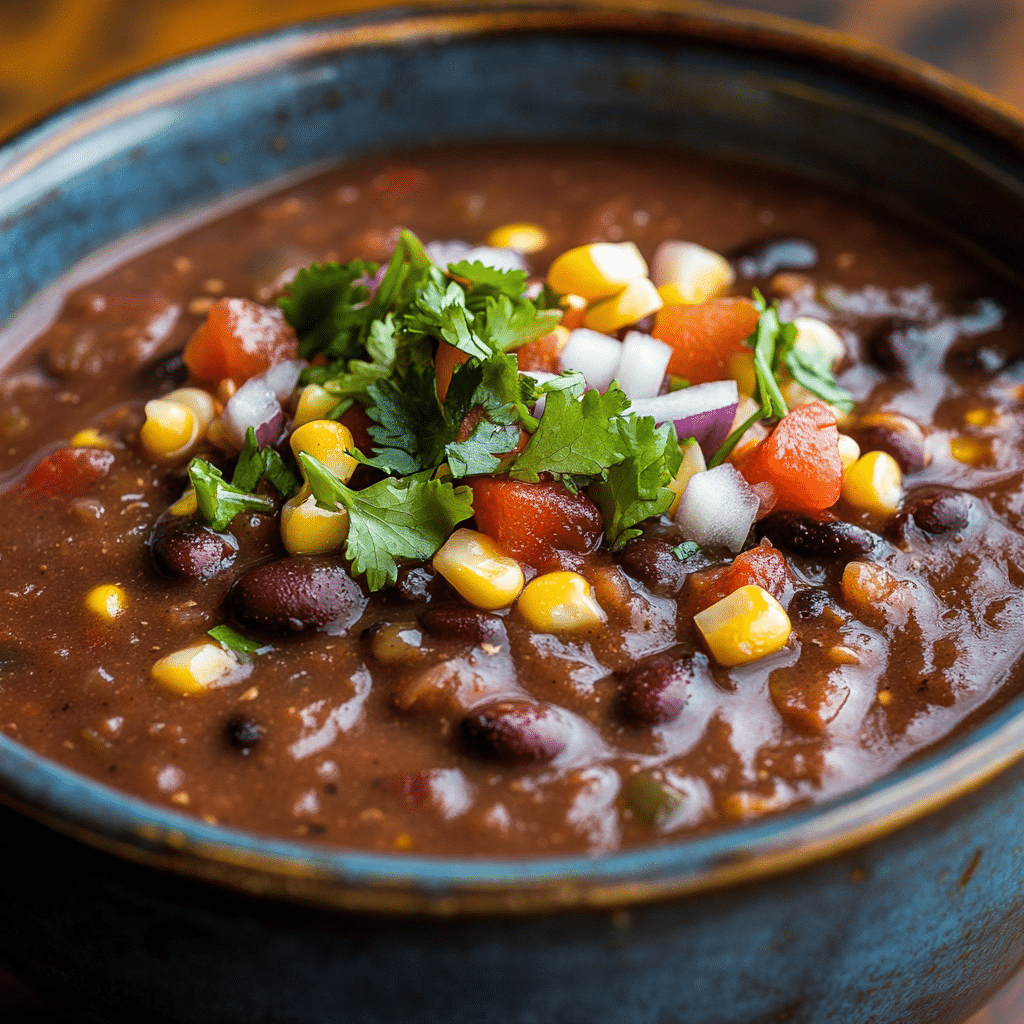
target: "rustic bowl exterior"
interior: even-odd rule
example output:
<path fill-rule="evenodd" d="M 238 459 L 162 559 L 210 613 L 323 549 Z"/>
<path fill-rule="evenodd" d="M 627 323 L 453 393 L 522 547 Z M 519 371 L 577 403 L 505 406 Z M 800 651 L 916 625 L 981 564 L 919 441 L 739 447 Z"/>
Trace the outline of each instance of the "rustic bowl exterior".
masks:
<path fill-rule="evenodd" d="M 17 972 L 99 1021 L 437 1024 L 724 1024 L 956 1022 L 968 1015 L 1024 961 L 1024 764 L 1024 710 L 1015 701 L 940 752 L 855 795 L 708 838 L 608 856 L 503 862 L 346 853 L 222 830 L 134 800 L 54 765 L 0 735 L 0 952 Z M 659 10 L 572 3 L 515 8 L 393 11 L 299 28 L 226 47 L 141 76 L 63 112 L 0 148 L 0 321 L 6 320 L 84 257 L 136 230 L 300 170 L 361 153 L 478 140 L 602 141 L 724 154 L 794 170 L 931 225 L 1011 276 L 1024 267 L 1024 126 L 998 104 L 915 65 L 772 20 L 677 3 Z"/>

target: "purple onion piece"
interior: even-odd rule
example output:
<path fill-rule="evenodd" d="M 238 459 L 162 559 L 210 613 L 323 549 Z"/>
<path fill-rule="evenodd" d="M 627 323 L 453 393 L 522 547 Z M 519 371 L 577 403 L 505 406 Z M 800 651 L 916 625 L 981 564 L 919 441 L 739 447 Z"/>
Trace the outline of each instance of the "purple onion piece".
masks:
<path fill-rule="evenodd" d="M 739 398 L 735 380 L 724 380 L 693 386 L 651 398 L 635 401 L 628 411 L 646 416 L 653 416 L 657 424 L 672 421 L 681 440 L 694 436 L 706 458 L 710 459 L 729 435 L 738 407 Z"/>

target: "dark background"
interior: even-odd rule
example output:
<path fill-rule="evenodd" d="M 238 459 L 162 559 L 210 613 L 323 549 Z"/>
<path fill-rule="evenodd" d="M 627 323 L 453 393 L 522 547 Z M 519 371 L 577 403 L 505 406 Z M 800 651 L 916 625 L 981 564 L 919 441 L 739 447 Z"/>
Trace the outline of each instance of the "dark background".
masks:
<path fill-rule="evenodd" d="M 377 7 L 375 0 L 103 0 L 0 0 L 0 138 L 65 102 L 131 72 L 197 48 L 293 21 Z M 759 0 L 733 3 L 735 7 L 781 15 L 841 31 L 913 55 L 967 80 L 1024 110 L 1024 0 Z M 72 1024 L 74 1019 L 48 1011 L 42 1002 L 0 971 L 0 1024 Z M 1024 1024 L 1024 978 L 1023 974 L 968 1024 Z M 147 1020 L 144 1007 L 139 1014 L 140 1024 Z"/>

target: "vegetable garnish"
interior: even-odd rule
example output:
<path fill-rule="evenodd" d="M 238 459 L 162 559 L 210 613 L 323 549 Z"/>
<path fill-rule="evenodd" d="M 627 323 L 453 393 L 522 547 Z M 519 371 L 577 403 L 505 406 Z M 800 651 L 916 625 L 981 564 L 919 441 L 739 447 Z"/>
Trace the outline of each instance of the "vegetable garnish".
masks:
<path fill-rule="evenodd" d="M 232 475 L 231 486 L 245 492 L 253 493 L 260 481 L 265 478 L 278 492 L 282 497 L 287 498 L 297 491 L 301 485 L 301 479 L 286 465 L 278 452 L 270 446 L 260 448 L 253 427 L 248 427 L 245 437 L 245 442 Z"/>
<path fill-rule="evenodd" d="M 210 636 L 226 649 L 247 659 L 274 650 L 272 645 L 259 643 L 244 636 L 228 625 L 219 625 L 207 631 Z"/>
<path fill-rule="evenodd" d="M 270 512 L 274 511 L 274 503 L 268 498 L 253 494 L 226 481 L 219 469 L 203 459 L 195 458 L 189 464 L 188 470 L 191 481 L 196 493 L 198 511 L 211 528 L 218 531 L 224 530 L 238 514 L 245 511 Z"/>
<path fill-rule="evenodd" d="M 700 548 L 696 542 L 690 541 L 686 541 L 672 548 L 672 553 L 675 558 L 681 561 L 685 560 L 698 552 Z"/>
<path fill-rule="evenodd" d="M 453 487 L 451 483 L 429 478 L 429 474 L 416 474 L 399 479 L 387 478 L 360 491 L 349 488 L 314 457 L 302 452 L 299 457 L 306 471 L 310 486 L 318 505 L 332 511 L 347 510 L 351 519 L 345 550 L 356 574 L 366 574 L 368 588 L 373 591 L 395 583 L 397 576 L 397 557 L 425 560 L 433 557 L 458 523 L 472 517 L 472 493 L 468 486 Z"/>

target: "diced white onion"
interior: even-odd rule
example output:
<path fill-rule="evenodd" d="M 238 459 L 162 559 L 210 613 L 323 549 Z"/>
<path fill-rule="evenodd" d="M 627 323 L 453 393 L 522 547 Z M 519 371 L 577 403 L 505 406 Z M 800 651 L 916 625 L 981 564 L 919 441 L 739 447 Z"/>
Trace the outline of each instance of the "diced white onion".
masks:
<path fill-rule="evenodd" d="M 641 331 L 629 331 L 623 340 L 619 365 L 615 373 L 615 378 L 626 395 L 633 401 L 652 398 L 659 394 L 673 350 L 670 346 Z"/>
<path fill-rule="evenodd" d="M 602 333 L 585 328 L 578 328 L 570 333 L 567 341 L 560 354 L 560 366 L 562 370 L 576 370 L 583 374 L 588 387 L 606 391 L 613 379 L 621 361 L 622 343 L 616 339 Z"/>
<path fill-rule="evenodd" d="M 446 269 L 450 263 L 457 263 L 465 260 L 471 263 L 479 261 L 486 266 L 501 270 L 528 270 L 523 255 L 511 249 L 482 246 L 474 246 L 459 240 L 429 242 L 424 248 L 429 258 L 436 264 Z"/>
<path fill-rule="evenodd" d="M 297 359 L 284 361 L 273 366 L 262 375 L 264 381 L 282 404 L 289 399 L 297 384 L 299 377 L 308 364 L 305 360 Z"/>
<path fill-rule="evenodd" d="M 227 437 L 236 448 L 242 450 L 248 426 L 254 428 L 257 440 L 261 446 L 273 443 L 278 439 L 283 423 L 283 413 L 277 396 L 262 377 L 254 377 L 244 383 L 226 404 L 221 420 Z"/>
<path fill-rule="evenodd" d="M 760 499 L 733 465 L 726 463 L 691 477 L 679 503 L 675 519 L 685 539 L 696 542 L 702 547 L 724 546 L 737 553 L 742 549 L 759 509 Z"/>

